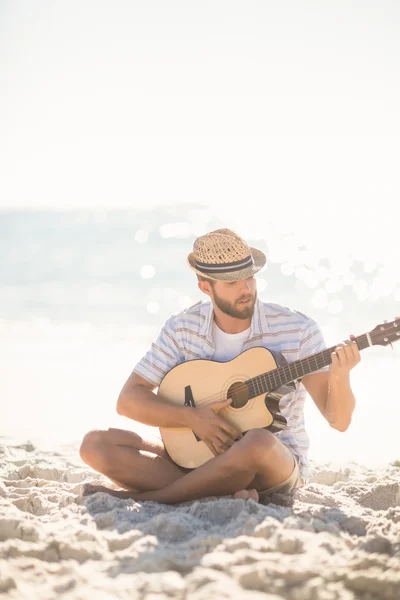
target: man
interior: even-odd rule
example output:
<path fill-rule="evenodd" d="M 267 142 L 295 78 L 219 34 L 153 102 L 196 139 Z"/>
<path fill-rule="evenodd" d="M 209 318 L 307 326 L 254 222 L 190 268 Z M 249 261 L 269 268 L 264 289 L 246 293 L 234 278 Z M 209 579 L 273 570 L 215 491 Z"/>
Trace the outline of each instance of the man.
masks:
<path fill-rule="evenodd" d="M 287 421 L 287 428 L 274 434 L 266 429 L 252 429 L 243 435 L 217 413 L 229 404 L 230 398 L 202 407 L 170 405 L 154 392 L 167 372 L 184 361 L 201 358 L 224 362 L 232 359 L 248 348 L 261 346 L 282 354 L 289 362 L 325 350 L 323 337 L 316 322 L 302 313 L 274 304 L 261 302 L 257 297 L 255 274 L 266 264 L 264 252 L 250 246 L 235 233 L 227 229 L 220 229 L 198 237 L 188 258 L 188 264 L 197 275 L 199 289 L 210 298 L 210 302 L 200 302 L 167 320 L 155 343 L 134 369 L 120 393 L 117 404 L 117 412 L 135 421 L 160 428 L 188 427 L 208 446 L 214 457 L 193 470 L 184 469 L 172 461 L 159 438 L 145 439 L 133 432 L 114 429 L 90 432 L 84 437 L 80 450 L 81 458 L 94 469 L 102 473 L 124 490 L 115 490 L 101 486 L 86 485 L 84 494 L 105 491 L 119 497 L 173 503 L 183 502 L 209 496 L 226 495 L 257 500 L 267 497 L 275 492 L 290 492 L 305 483 L 310 475 L 307 459 L 308 438 L 304 428 L 303 406 L 307 391 L 322 414 L 333 428 L 343 432 L 348 428 L 356 404 L 348 374 L 361 358 L 355 341 L 337 345 L 330 366 L 303 377 L 293 392 L 282 397 L 280 408 Z"/>

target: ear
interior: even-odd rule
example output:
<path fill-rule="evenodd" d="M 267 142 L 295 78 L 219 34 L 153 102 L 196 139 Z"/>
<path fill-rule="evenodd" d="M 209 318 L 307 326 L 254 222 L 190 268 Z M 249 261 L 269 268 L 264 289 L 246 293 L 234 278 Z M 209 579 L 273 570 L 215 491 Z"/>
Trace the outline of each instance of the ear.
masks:
<path fill-rule="evenodd" d="M 211 286 L 208 281 L 198 281 L 198 287 L 202 292 L 211 297 L 211 290 L 212 292 Z"/>

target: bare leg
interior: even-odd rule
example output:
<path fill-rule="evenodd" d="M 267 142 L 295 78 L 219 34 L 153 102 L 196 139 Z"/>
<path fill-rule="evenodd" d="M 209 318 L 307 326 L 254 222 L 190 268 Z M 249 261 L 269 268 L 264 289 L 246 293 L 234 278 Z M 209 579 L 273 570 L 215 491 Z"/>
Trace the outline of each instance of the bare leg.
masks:
<path fill-rule="evenodd" d="M 131 431 L 110 428 L 106 431 L 97 430 L 89 432 L 83 439 L 80 450 L 81 459 L 95 470 L 105 475 L 120 487 L 130 490 L 155 490 L 166 486 L 186 474 L 186 470 L 182 469 L 171 460 L 166 451 L 161 440 L 154 436 L 146 439 Z"/>
<path fill-rule="evenodd" d="M 140 493 L 128 492 L 114 492 L 117 497 L 131 498 L 143 501 L 149 500 L 167 503 L 183 502 L 209 496 L 215 496 L 230 495 L 251 485 L 260 490 L 276 485 L 289 477 L 294 468 L 294 460 L 290 451 L 272 434 L 265 430 L 258 429 L 249 431 L 243 439 L 233 444 L 231 448 L 184 476 L 177 478 L 164 488 Z"/>

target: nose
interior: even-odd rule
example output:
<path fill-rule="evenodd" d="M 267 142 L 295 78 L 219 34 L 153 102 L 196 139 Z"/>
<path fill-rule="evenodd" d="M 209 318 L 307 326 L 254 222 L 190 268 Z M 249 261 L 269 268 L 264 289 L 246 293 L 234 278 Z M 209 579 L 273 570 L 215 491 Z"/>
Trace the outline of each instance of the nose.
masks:
<path fill-rule="evenodd" d="M 244 285 L 248 292 L 251 292 L 252 290 L 252 279 L 246 279 L 242 281 L 244 281 Z"/>

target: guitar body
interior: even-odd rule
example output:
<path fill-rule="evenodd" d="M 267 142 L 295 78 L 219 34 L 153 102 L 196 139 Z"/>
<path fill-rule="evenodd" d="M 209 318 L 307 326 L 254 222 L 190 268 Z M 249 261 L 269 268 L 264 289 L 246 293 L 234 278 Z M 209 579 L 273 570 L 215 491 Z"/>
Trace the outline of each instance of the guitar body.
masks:
<path fill-rule="evenodd" d="M 282 396 L 293 390 L 293 385 L 283 387 L 266 394 L 265 391 L 258 396 L 249 399 L 246 381 L 261 374 L 277 368 L 277 362 L 270 351 L 262 347 L 256 347 L 245 351 L 233 360 L 223 363 L 201 359 L 189 361 L 178 365 L 166 374 L 159 387 L 158 394 L 169 403 L 182 406 L 186 405 L 198 407 L 205 406 L 213 402 L 231 397 L 232 404 L 217 414 L 243 432 L 256 428 L 266 428 L 272 431 L 278 431 L 286 427 L 286 421 L 279 411 L 279 401 Z M 214 456 L 205 443 L 197 438 L 190 428 L 160 428 L 162 439 L 168 454 L 178 465 L 188 468 L 195 468 L 208 461 Z"/>

